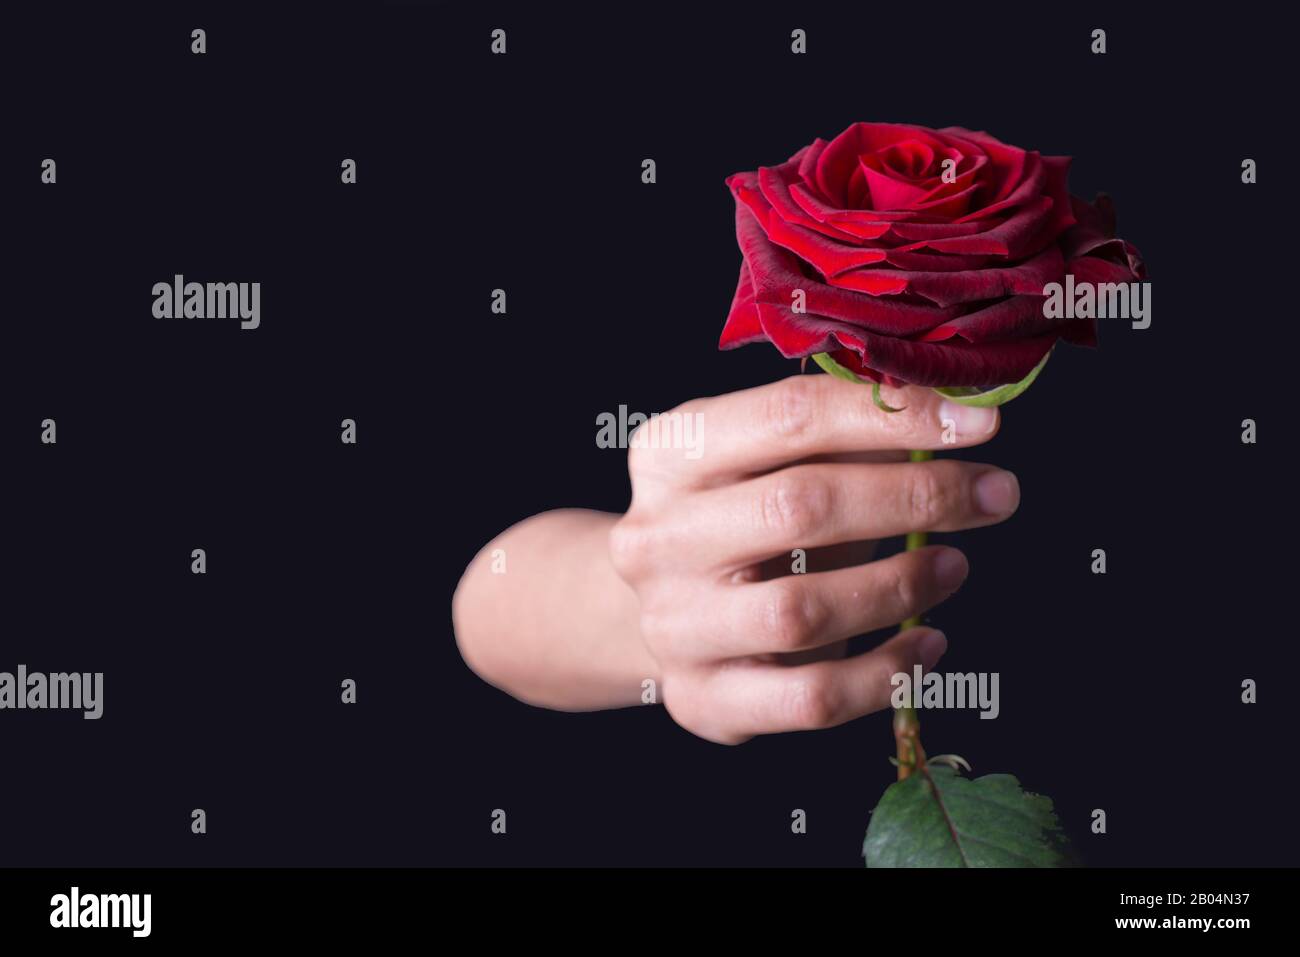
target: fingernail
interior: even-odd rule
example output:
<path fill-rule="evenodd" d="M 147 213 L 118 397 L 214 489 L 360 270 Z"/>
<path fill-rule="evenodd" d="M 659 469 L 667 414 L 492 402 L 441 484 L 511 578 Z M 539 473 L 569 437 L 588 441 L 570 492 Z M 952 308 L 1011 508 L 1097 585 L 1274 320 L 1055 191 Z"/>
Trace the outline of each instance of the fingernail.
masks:
<path fill-rule="evenodd" d="M 943 633 L 937 630 L 931 630 L 917 642 L 917 651 L 924 671 L 931 671 L 947 649 L 947 640 Z"/>
<path fill-rule="evenodd" d="M 1018 505 L 1020 497 L 1018 481 L 1012 472 L 1002 470 L 994 470 L 983 474 L 974 484 L 974 496 L 976 504 L 986 515 L 1007 515 L 1014 511 Z"/>
<path fill-rule="evenodd" d="M 986 435 L 994 429 L 998 415 L 997 408 L 968 406 L 944 400 L 939 408 L 940 427 L 946 430 L 951 422 L 958 438 L 972 438 Z"/>
<path fill-rule="evenodd" d="M 956 589 L 966 578 L 968 571 L 968 564 L 963 554 L 956 549 L 944 548 L 936 556 L 934 560 L 934 569 L 937 581 L 941 588 L 948 591 Z"/>

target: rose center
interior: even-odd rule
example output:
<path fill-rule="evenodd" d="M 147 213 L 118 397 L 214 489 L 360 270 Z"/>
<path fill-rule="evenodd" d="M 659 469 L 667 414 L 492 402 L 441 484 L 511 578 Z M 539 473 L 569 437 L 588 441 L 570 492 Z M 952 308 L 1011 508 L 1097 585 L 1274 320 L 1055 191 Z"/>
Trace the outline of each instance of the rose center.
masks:
<path fill-rule="evenodd" d="M 917 180 L 926 178 L 934 173 L 935 155 L 933 150 L 929 145 L 917 140 L 906 140 L 882 149 L 879 156 L 882 167 L 896 175 L 909 180 Z"/>

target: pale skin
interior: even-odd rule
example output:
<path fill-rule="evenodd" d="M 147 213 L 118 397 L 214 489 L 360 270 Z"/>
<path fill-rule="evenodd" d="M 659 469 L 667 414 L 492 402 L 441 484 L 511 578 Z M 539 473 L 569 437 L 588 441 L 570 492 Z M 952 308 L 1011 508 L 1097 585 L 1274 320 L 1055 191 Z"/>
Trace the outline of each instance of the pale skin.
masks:
<path fill-rule="evenodd" d="M 555 709 L 592 710 L 641 704 L 647 680 L 677 724 L 710 741 L 736 745 L 756 735 L 830 727 L 890 706 L 891 676 L 919 664 L 931 670 L 948 645 L 944 635 L 928 626 L 907 629 L 860 656 L 844 657 L 845 640 L 917 616 L 950 596 L 968 576 L 968 562 L 959 550 L 940 544 L 871 561 L 875 541 L 916 531 L 946 532 L 992 525 L 1012 515 L 1020 500 L 1015 475 L 995 467 L 946 458 L 909 463 L 907 449 L 946 451 L 981 444 L 997 434 L 999 412 L 956 405 L 923 388 L 884 389 L 885 400 L 903 411 L 888 414 L 873 406 L 869 388 L 825 375 L 803 375 L 745 391 L 694 400 L 673 411 L 702 415 L 701 449 L 693 458 L 682 448 L 629 448 L 632 503 L 624 515 L 572 509 L 540 513 L 508 529 L 483 548 L 470 564 L 453 598 L 454 631 L 465 662 L 483 679 L 526 702 Z M 807 556 L 807 573 L 796 573 L 798 548 Z"/>

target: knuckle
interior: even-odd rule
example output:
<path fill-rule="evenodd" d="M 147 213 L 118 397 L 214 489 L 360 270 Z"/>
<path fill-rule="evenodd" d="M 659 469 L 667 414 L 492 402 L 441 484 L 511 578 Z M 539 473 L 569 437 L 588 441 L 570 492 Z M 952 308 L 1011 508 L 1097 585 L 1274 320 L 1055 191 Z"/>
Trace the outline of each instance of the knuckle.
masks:
<path fill-rule="evenodd" d="M 651 651 L 662 654 L 671 643 L 673 624 L 670 616 L 656 606 L 643 604 L 640 611 L 639 622 L 642 637 L 646 645 Z"/>
<path fill-rule="evenodd" d="M 775 646 L 774 651 L 790 651 L 803 649 L 815 641 L 826 621 L 824 611 L 809 590 L 796 578 L 785 578 L 772 581 L 771 586 L 764 610 L 765 630 Z"/>
<path fill-rule="evenodd" d="M 645 443 L 631 444 L 631 441 L 627 450 L 627 467 L 630 478 L 635 482 L 655 473 L 658 469 L 654 454 L 655 450 Z"/>
<path fill-rule="evenodd" d="M 941 523 L 950 512 L 955 498 L 951 483 L 945 480 L 945 470 L 924 465 L 911 466 L 905 489 L 908 512 L 917 530 L 928 530 Z"/>
<path fill-rule="evenodd" d="M 902 435 L 906 434 L 913 443 L 933 442 L 935 438 L 939 437 L 943 427 L 943 423 L 939 415 L 939 407 L 943 399 L 930 389 L 920 389 L 908 388 L 906 407 L 900 414 L 889 416 Z M 924 444 L 915 444 L 911 447 L 924 448 Z"/>
<path fill-rule="evenodd" d="M 742 743 L 750 737 L 729 726 L 727 722 L 719 719 L 715 709 L 711 707 L 706 694 L 699 686 L 699 682 L 674 673 L 665 675 L 663 685 L 663 704 L 670 717 L 682 728 L 699 737 L 718 744 L 733 745 Z"/>
<path fill-rule="evenodd" d="M 698 723 L 693 697 L 687 685 L 679 681 L 675 675 L 666 673 L 663 677 L 662 686 L 662 698 L 663 706 L 675 723 L 688 730 L 692 730 Z"/>
<path fill-rule="evenodd" d="M 792 679 L 787 687 L 784 705 L 787 718 L 791 727 L 796 729 L 811 730 L 828 727 L 834 724 L 839 712 L 834 687 L 821 670 L 811 674 Z"/>
<path fill-rule="evenodd" d="M 876 415 L 877 426 L 889 439 L 892 446 L 900 448 L 912 448 L 925 447 L 920 444 L 924 431 L 922 426 L 928 405 L 927 400 L 911 394 L 895 396 L 891 401 L 894 406 L 903 406 L 898 412 Z M 908 390 L 914 392 L 920 390 Z"/>
<path fill-rule="evenodd" d="M 912 563 L 893 562 L 881 567 L 888 570 L 884 591 L 885 600 L 894 616 L 900 619 L 905 618 L 920 607 L 921 590 Z"/>
<path fill-rule="evenodd" d="M 833 510 L 832 489 L 826 481 L 796 469 L 782 473 L 768 483 L 760 498 L 760 521 L 765 529 L 796 539 L 800 538 L 825 525 Z"/>
<path fill-rule="evenodd" d="M 763 421 L 772 433 L 779 437 L 786 438 L 798 436 L 811 426 L 815 420 L 814 411 L 816 380 L 820 376 L 793 376 L 778 383 L 766 394 L 761 415 Z"/>
<path fill-rule="evenodd" d="M 637 521 L 629 516 L 625 516 L 613 525 L 610 530 L 608 542 L 610 556 L 614 569 L 624 578 L 635 577 L 645 568 L 653 545 L 654 535 L 649 526 Z"/>

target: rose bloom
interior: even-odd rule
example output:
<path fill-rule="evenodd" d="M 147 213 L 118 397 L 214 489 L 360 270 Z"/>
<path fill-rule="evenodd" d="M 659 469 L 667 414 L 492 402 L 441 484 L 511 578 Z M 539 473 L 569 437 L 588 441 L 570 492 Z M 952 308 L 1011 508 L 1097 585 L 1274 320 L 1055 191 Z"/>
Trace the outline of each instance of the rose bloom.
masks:
<path fill-rule="evenodd" d="M 1104 195 L 1091 204 L 1070 195 L 1066 181 L 1070 160 L 1006 145 L 986 133 L 951 127 L 938 130 L 900 124 L 856 123 L 829 142 L 818 139 L 781 165 L 735 174 L 726 180 L 736 201 L 736 232 L 743 259 L 737 289 L 719 344 L 726 349 L 766 339 L 789 358 L 825 352 L 862 378 L 893 385 L 989 387 L 1021 381 L 1059 340 L 1095 346 L 1095 319 L 1045 319 L 1043 287 L 1072 273 L 1076 283 L 1132 282 L 1146 276 L 1138 250 L 1115 236 L 1114 208 Z"/>

